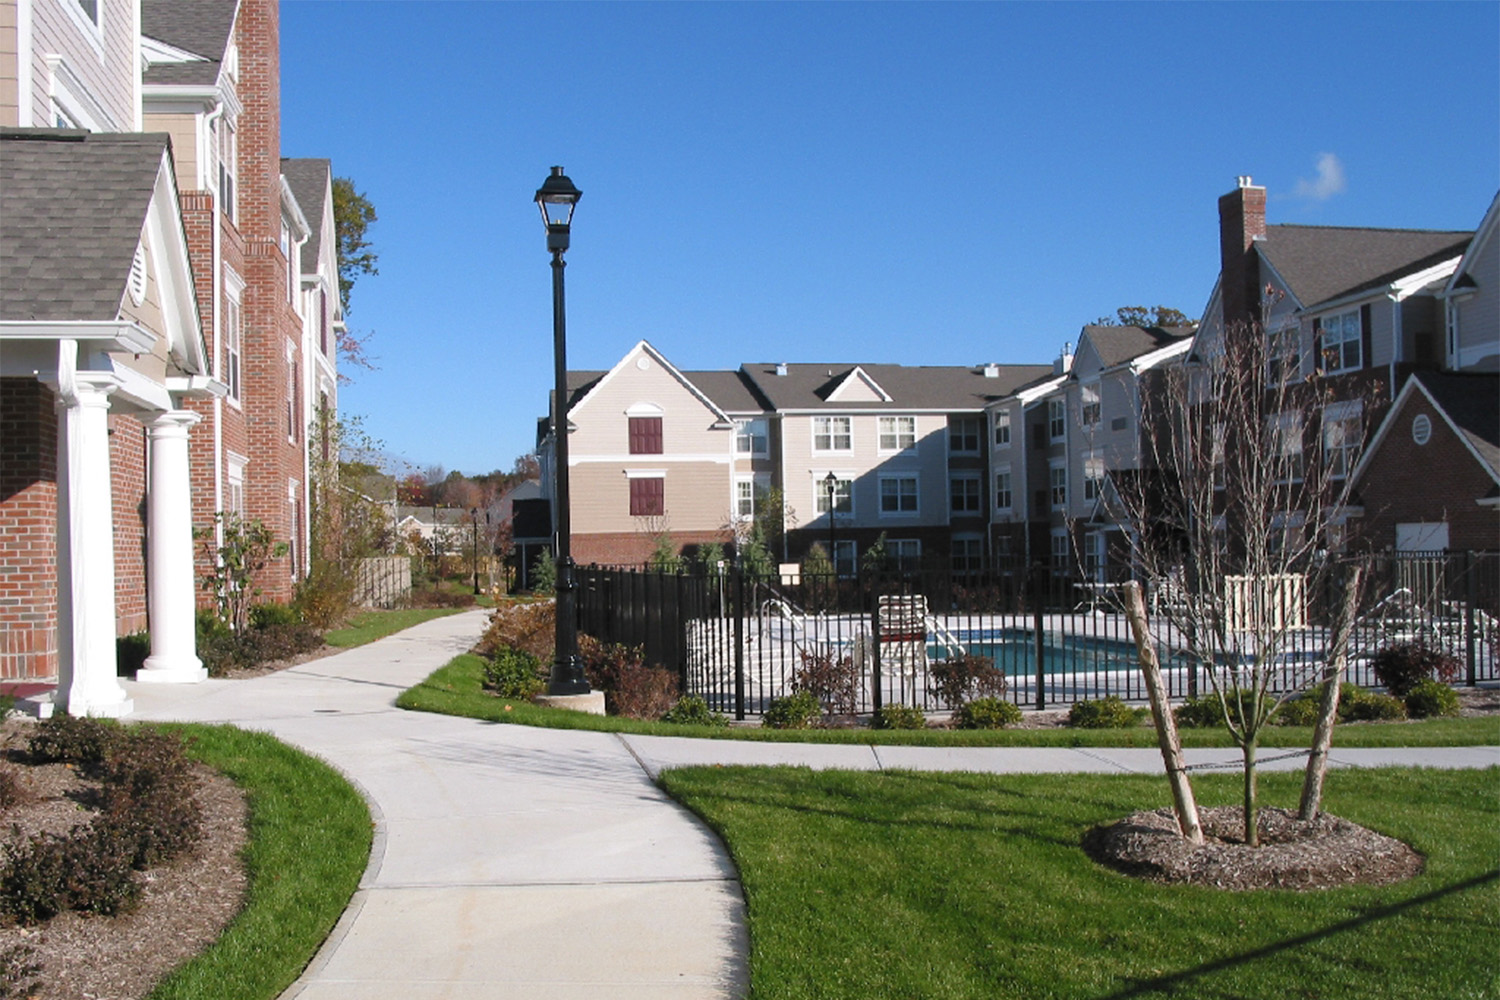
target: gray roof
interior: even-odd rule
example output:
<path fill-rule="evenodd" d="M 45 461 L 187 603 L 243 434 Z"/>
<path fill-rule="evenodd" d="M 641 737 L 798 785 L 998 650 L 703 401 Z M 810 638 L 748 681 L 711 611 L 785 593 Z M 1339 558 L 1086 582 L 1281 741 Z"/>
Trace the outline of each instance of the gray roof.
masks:
<path fill-rule="evenodd" d="M 205 62 L 151 64 L 142 81 L 147 84 L 212 85 L 217 82 L 223 56 L 228 46 L 239 0 L 143 0 L 141 7 L 141 35 L 203 57 Z"/>
<path fill-rule="evenodd" d="M 823 409 L 860 410 L 871 409 L 976 410 L 1052 373 L 1051 365 L 996 365 L 997 377 L 986 377 L 984 366 L 914 366 L 842 363 L 828 364 L 797 363 L 785 364 L 786 375 L 778 375 L 776 363 L 746 364 L 740 369 L 774 410 L 806 410 Z M 891 402 L 830 402 L 826 397 L 857 366 L 891 396 Z"/>
<path fill-rule="evenodd" d="M 326 192 L 331 182 L 331 161 L 325 158 L 282 158 L 281 170 L 311 229 L 311 235 L 302 247 L 300 264 L 302 273 L 310 273 L 316 269 L 322 231 Z"/>
<path fill-rule="evenodd" d="M 1401 277 L 1450 258 L 1462 255 L 1474 233 L 1470 231 L 1407 230 L 1276 225 L 1267 227 L 1267 239 L 1255 243 L 1261 254 L 1274 266 L 1306 309 L 1353 293 L 1381 287 Z"/>
<path fill-rule="evenodd" d="M 1141 328 L 1137 326 L 1090 325 L 1083 328 L 1082 335 L 1091 342 L 1103 368 L 1111 368 L 1193 336 L 1195 328 L 1190 326 Z"/>
<path fill-rule="evenodd" d="M 760 413 L 770 409 L 769 403 L 757 393 L 753 385 L 742 371 L 689 371 L 682 374 L 727 413 Z"/>
<path fill-rule="evenodd" d="M 1500 375 L 1492 373 L 1453 373 L 1421 372 L 1414 375 L 1473 448 L 1488 465 L 1491 476 L 1500 477 Z"/>
<path fill-rule="evenodd" d="M 114 320 L 119 314 L 134 256 L 168 142 L 166 134 L 91 134 L 77 130 L 0 129 L 0 318 L 8 320 Z"/>

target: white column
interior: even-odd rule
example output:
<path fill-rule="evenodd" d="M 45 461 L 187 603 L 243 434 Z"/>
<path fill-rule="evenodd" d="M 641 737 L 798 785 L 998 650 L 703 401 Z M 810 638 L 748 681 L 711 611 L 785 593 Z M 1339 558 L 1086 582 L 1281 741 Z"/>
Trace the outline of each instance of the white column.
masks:
<path fill-rule="evenodd" d="M 190 428 L 202 418 L 194 412 L 168 410 L 146 425 L 150 447 L 150 472 L 148 488 L 148 603 L 151 650 L 135 680 L 145 683 L 191 683 L 205 680 L 208 674 L 195 653 L 195 599 L 191 501 L 188 442 Z"/>
<path fill-rule="evenodd" d="M 57 701 L 70 715 L 118 717 L 129 713 L 134 706 L 116 677 L 113 513 L 108 424 L 109 395 L 116 388 L 112 380 L 91 381 L 83 374 L 59 392 L 58 481 L 59 675 Z"/>

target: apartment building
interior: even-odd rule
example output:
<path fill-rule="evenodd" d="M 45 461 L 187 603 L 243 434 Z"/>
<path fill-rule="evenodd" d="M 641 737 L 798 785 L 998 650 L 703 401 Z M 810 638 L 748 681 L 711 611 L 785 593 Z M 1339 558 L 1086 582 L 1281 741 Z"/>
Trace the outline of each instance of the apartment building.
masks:
<path fill-rule="evenodd" d="M 141 680 L 192 681 L 204 676 L 194 651 L 193 614 L 208 561 L 191 533 L 214 526 L 214 512 L 229 509 L 263 520 L 292 550 L 262 581 L 267 597 L 286 600 L 306 564 L 309 399 L 335 381 L 333 346 L 322 347 L 312 304 L 335 277 L 327 169 L 313 227 L 282 171 L 279 144 L 278 6 L 270 0 L 0 0 L 0 225 L 5 226 L 0 273 L 0 460 L 8 484 L 0 503 L 5 589 L 0 605 L 0 679 L 58 679 L 56 702 L 76 714 L 119 715 L 130 709 L 115 678 L 114 638 L 149 628 L 153 647 Z"/>
<path fill-rule="evenodd" d="M 782 493 L 783 560 L 799 560 L 814 542 L 830 549 L 840 572 L 852 572 L 862 554 L 883 534 L 887 553 L 904 568 L 934 562 L 968 571 L 985 565 L 990 505 L 986 405 L 1051 372 L 1047 366 L 914 367 L 885 364 L 757 363 L 726 371 L 684 372 L 643 340 L 608 371 L 570 374 L 573 553 L 580 562 L 643 562 L 664 533 L 678 546 L 731 542 L 750 523 L 770 489 Z M 544 424 L 540 441 L 544 484 L 552 484 L 550 429 Z"/>

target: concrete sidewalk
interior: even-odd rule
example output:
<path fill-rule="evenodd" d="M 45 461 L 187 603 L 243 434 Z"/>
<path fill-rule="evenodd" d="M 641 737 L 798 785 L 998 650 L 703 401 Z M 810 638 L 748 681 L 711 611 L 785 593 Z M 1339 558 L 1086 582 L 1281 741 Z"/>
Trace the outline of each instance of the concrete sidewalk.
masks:
<path fill-rule="evenodd" d="M 1152 748 L 933 748 L 795 744 L 613 735 L 501 725 L 394 709 L 395 696 L 471 646 L 484 627 L 486 612 L 475 611 L 432 621 L 378 642 L 256 679 L 179 686 L 127 684 L 137 719 L 224 722 L 265 731 L 324 758 L 361 786 L 376 818 L 376 837 L 370 865 L 347 912 L 315 960 L 282 1000 L 436 1000 L 440 998 L 735 998 L 748 991 L 748 946 L 742 893 L 724 848 L 698 820 L 655 787 L 654 778 L 665 768 L 695 764 L 801 765 L 817 768 L 1064 772 L 1161 773 L 1161 755 Z M 1334 750 L 1332 766 L 1481 767 L 1500 764 L 1500 747 Z M 1239 764 L 1234 750 L 1188 750 L 1190 764 Z M 1301 757 L 1265 763 L 1272 769 L 1301 767 Z"/>

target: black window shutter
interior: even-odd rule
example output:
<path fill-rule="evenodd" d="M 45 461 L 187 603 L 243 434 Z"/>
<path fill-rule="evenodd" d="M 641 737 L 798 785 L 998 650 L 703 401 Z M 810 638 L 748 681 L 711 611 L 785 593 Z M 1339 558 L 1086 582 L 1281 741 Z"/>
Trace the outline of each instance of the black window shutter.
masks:
<path fill-rule="evenodd" d="M 1321 318 L 1314 318 L 1313 323 L 1313 369 L 1318 372 L 1327 368 L 1323 352 L 1323 343 Z"/>
<path fill-rule="evenodd" d="M 1372 360 L 1372 350 L 1371 307 L 1368 303 L 1360 308 L 1361 338 L 1361 367 L 1370 367 Z"/>

